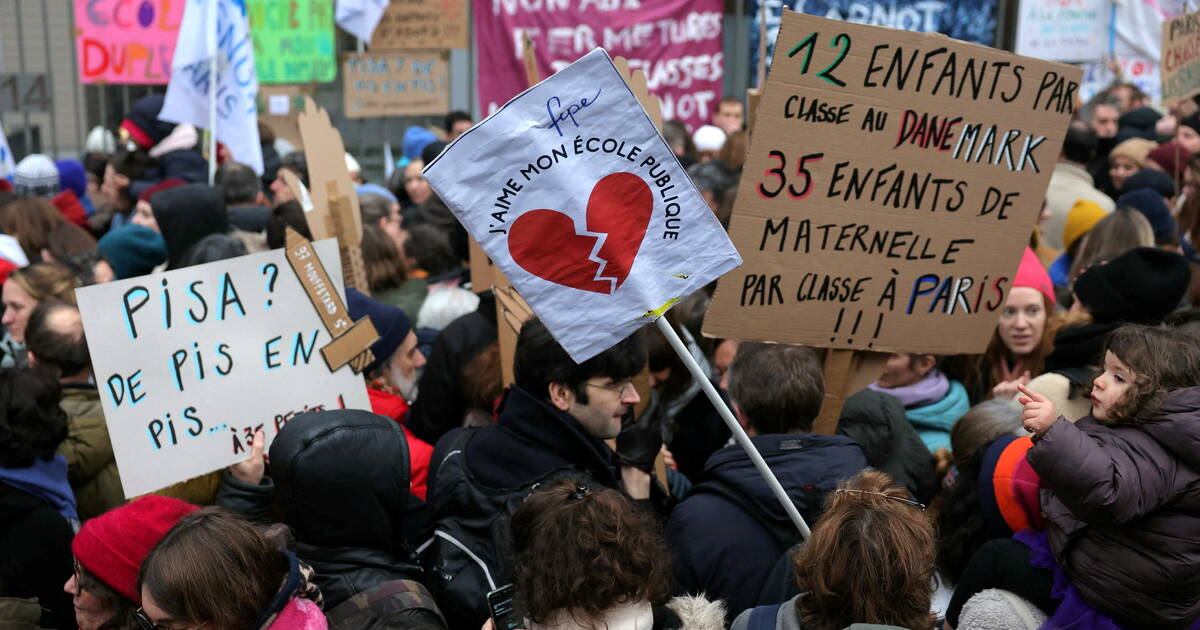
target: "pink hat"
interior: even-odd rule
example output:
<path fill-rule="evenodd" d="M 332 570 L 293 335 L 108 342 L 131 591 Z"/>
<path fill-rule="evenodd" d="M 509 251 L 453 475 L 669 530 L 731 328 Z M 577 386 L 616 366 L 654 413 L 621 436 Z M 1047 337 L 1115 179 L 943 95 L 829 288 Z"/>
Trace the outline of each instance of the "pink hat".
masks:
<path fill-rule="evenodd" d="M 1026 287 L 1036 289 L 1044 295 L 1052 306 L 1057 304 L 1051 279 L 1046 269 L 1032 249 L 1026 247 L 1020 264 L 1013 282 L 1013 288 Z"/>

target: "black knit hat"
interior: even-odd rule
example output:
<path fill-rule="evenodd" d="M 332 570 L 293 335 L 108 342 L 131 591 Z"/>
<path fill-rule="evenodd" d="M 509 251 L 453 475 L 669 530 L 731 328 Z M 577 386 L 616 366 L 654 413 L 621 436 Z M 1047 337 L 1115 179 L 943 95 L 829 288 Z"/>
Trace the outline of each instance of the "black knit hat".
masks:
<path fill-rule="evenodd" d="M 1190 268 L 1185 258 L 1178 254 L 1153 247 L 1139 247 L 1118 256 L 1106 264 L 1094 266 L 1079 277 L 1074 286 L 1074 292 L 1097 323 L 1118 322 L 1148 324 L 1158 324 L 1179 305 L 1190 283 Z"/>

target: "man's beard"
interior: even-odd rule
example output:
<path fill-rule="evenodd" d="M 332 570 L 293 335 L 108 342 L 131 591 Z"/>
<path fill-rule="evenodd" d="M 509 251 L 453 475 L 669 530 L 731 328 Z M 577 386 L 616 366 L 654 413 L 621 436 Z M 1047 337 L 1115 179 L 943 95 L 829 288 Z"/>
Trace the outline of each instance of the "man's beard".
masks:
<path fill-rule="evenodd" d="M 389 371 L 387 378 L 388 382 L 398 391 L 400 396 L 410 403 L 414 402 L 417 398 L 419 392 L 418 387 L 418 383 L 423 367 L 414 369 L 411 377 L 407 378 L 395 371 Z"/>

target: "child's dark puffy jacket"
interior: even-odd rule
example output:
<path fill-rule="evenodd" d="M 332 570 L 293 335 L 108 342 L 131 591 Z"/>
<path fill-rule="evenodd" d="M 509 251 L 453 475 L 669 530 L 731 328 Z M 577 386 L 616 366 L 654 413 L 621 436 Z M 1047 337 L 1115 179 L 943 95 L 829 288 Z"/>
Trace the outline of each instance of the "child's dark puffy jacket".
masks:
<path fill-rule="evenodd" d="M 1158 412 L 1138 426 L 1104 426 L 1089 415 L 1074 425 L 1059 418 L 1028 452 L 1028 460 L 1042 478 L 1041 504 L 1047 523 L 1047 534 L 1054 553 L 1090 606 L 1121 623 L 1142 628 L 1185 628 L 1200 616 L 1200 386 L 1167 393 Z"/>

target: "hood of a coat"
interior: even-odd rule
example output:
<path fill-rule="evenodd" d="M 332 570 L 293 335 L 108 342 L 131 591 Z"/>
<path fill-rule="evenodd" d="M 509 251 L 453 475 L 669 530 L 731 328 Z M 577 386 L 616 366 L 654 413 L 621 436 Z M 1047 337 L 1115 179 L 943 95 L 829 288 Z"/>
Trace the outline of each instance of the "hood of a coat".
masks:
<path fill-rule="evenodd" d="M 1154 418 L 1143 422 L 1139 428 L 1148 433 L 1165 448 L 1193 469 L 1200 470 L 1200 386 L 1168 392 L 1163 398 Z"/>
<path fill-rule="evenodd" d="M 177 268 L 190 248 L 205 237 L 212 234 L 225 233 L 229 230 L 228 214 L 221 193 L 215 188 L 201 184 L 189 184 L 160 192 L 154 195 L 151 201 L 152 208 L 162 236 L 167 246 L 168 254 L 168 270 Z"/>
<path fill-rule="evenodd" d="M 276 492 L 285 520 L 299 541 L 319 547 L 357 547 L 395 552 L 403 546 L 403 520 L 409 492 L 410 468 L 407 444 L 401 429 L 393 420 L 365 411 L 346 409 L 303 413 L 290 420 L 270 446 L 270 473 L 276 485 Z"/>
<path fill-rule="evenodd" d="M 842 481 L 851 477 L 867 467 L 868 463 L 861 448 L 849 438 L 839 435 L 790 434 L 771 434 L 752 437 L 752 441 L 803 517 L 811 523 L 820 512 L 826 495 Z M 765 514 L 783 523 L 788 520 L 786 513 L 749 458 L 738 444 L 723 448 L 712 455 L 706 464 L 703 479 L 715 478 L 747 497 Z"/>

